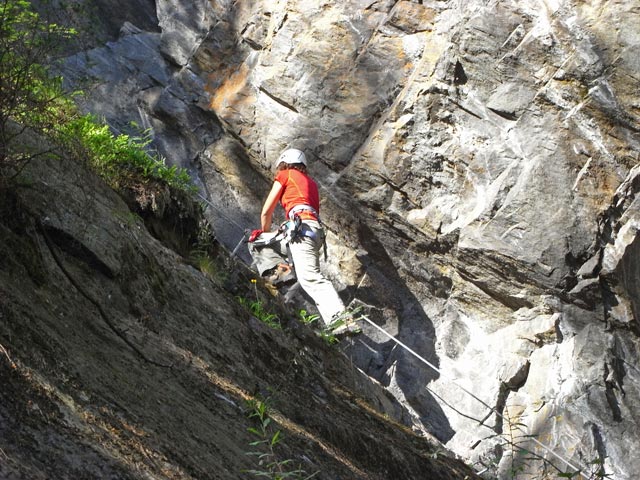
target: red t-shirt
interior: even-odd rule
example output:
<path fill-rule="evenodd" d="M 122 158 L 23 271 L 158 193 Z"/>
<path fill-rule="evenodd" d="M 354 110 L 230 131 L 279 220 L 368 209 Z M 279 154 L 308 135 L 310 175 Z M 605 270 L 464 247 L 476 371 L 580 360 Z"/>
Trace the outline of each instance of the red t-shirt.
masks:
<path fill-rule="evenodd" d="M 288 218 L 290 210 L 297 205 L 308 205 L 312 207 L 319 213 L 320 205 L 319 194 L 317 184 L 307 175 L 295 169 L 286 169 L 278 172 L 274 180 L 284 186 L 280 200 L 282 207 L 284 208 L 286 217 Z M 312 215 L 302 211 L 300 215 L 302 219 L 316 219 Z"/>

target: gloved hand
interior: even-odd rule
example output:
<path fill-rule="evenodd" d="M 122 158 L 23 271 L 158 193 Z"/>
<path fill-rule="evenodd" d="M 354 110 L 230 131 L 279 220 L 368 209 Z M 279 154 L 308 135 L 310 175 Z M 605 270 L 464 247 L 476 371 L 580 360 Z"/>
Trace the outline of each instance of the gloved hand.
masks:
<path fill-rule="evenodd" d="M 248 242 L 252 242 L 256 240 L 263 232 L 264 231 L 260 229 L 256 229 L 252 231 L 248 239 Z"/>

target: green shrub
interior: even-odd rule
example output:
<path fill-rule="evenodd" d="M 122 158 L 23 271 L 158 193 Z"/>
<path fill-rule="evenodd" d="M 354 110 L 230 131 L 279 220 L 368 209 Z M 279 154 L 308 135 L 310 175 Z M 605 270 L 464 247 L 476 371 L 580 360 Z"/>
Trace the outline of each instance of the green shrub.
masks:
<path fill-rule="evenodd" d="M 250 300 L 243 297 L 237 297 L 239 303 L 255 317 L 270 327 L 276 329 L 281 330 L 282 328 L 279 317 L 275 314 L 267 311 L 263 305 L 262 300 Z"/>
<path fill-rule="evenodd" d="M 195 189 L 187 172 L 174 166 L 168 167 L 162 157 L 148 153 L 148 147 L 151 142 L 150 131 L 145 131 L 141 137 L 134 137 L 124 134 L 114 135 L 107 124 L 100 123 L 94 115 L 85 115 L 73 119 L 58 128 L 58 138 L 65 146 L 73 151 L 76 156 L 86 156 L 90 164 L 108 183 L 117 188 L 120 182 L 130 176 L 160 180 L 169 185 L 182 190 L 191 191 Z"/>
<path fill-rule="evenodd" d="M 32 11 L 30 2 L 23 0 L 0 0 L 0 186 L 19 174 L 26 164 L 50 151 L 25 148 L 24 135 L 28 134 L 49 135 L 74 109 L 73 104 L 68 96 L 64 95 L 61 78 L 52 78 L 44 63 L 56 53 L 60 40 L 75 35 L 74 30 L 41 21 L 37 13 Z"/>
<path fill-rule="evenodd" d="M 80 115 L 72 99 L 74 94 L 63 91 L 61 77 L 50 77 L 50 69 L 46 62 L 50 61 L 62 41 L 76 35 L 74 30 L 43 21 L 31 8 L 31 3 L 25 0 L 0 0 L 0 188 L 19 174 L 26 164 L 36 158 L 53 152 L 52 147 L 29 148 L 24 145 L 37 142 L 25 142 L 25 136 L 43 136 L 48 140 L 47 145 L 59 145 L 66 153 L 87 161 L 108 183 L 117 188 L 121 181 L 130 177 L 158 179 L 175 188 L 190 191 L 196 191 L 187 172 L 174 166 L 167 166 L 164 159 L 158 155 L 149 153 L 150 137 L 149 132 L 145 132 L 139 137 L 113 134 L 108 126 L 91 115 Z"/>
<path fill-rule="evenodd" d="M 303 309 L 298 312 L 299 317 L 303 324 L 310 325 L 318 321 L 320 317 L 318 314 L 312 314 L 308 313 L 305 309 Z"/>

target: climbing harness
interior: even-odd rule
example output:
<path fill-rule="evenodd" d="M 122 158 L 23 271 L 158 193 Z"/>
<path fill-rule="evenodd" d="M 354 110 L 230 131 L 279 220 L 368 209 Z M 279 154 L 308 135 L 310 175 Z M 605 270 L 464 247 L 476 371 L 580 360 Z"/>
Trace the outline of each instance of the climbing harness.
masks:
<path fill-rule="evenodd" d="M 302 212 L 307 211 L 313 216 L 315 220 L 321 223 L 319 214 L 316 209 L 309 205 L 304 204 L 300 204 L 293 207 L 289 212 L 288 216 L 291 221 Z"/>
<path fill-rule="evenodd" d="M 299 213 L 307 211 L 312 214 L 319 223 L 321 223 L 318 212 L 312 206 L 303 204 L 293 207 L 289 213 L 289 220 L 283 223 L 276 234 L 272 236 L 263 234 L 259 236 L 257 240 L 252 243 L 257 246 L 266 246 L 275 242 L 284 240 L 287 244 L 298 235 L 305 236 L 315 240 L 316 234 L 312 229 L 303 223 Z M 206 204 L 217 212 L 220 216 L 228 221 L 239 229 L 243 231 L 242 237 L 231 252 L 231 258 L 235 257 L 242 246 L 248 242 L 251 231 L 244 228 L 224 213 L 201 194 L 196 193 Z M 327 246 L 325 240 L 323 246 L 325 261 L 327 258 Z"/>
<path fill-rule="evenodd" d="M 281 240 L 288 244 L 300 235 L 304 234 L 301 227 L 303 222 L 299 216 L 295 215 L 292 219 L 286 221 L 280 225 L 278 231 L 282 236 Z"/>
<path fill-rule="evenodd" d="M 309 236 L 301 227 L 302 223 L 299 217 L 297 217 L 293 220 L 289 220 L 282 223 L 276 232 L 261 232 L 254 240 L 250 241 L 255 247 L 264 247 L 279 242 L 286 244 L 290 243 L 295 238 L 299 235 L 304 235 Z M 245 233 L 241 241 L 249 242 L 249 238 L 250 230 L 245 230 Z"/>
<path fill-rule="evenodd" d="M 270 245 L 277 242 L 281 242 L 286 245 L 301 237 L 307 237 L 315 241 L 317 238 L 317 234 L 310 226 L 305 223 L 297 213 L 290 215 L 291 219 L 282 223 L 275 234 L 267 233 L 263 232 L 251 243 L 258 248 Z M 248 236 L 246 230 L 241 242 L 247 242 Z M 326 260 L 326 243 L 323 238 L 323 246 L 325 253 Z"/>

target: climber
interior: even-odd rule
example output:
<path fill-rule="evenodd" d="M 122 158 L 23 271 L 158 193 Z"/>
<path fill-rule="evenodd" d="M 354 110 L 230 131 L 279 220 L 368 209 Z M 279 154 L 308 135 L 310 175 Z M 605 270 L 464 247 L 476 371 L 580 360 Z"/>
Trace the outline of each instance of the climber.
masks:
<path fill-rule="evenodd" d="M 320 271 L 320 253 L 325 241 L 325 233 L 319 217 L 320 202 L 317 184 L 307 173 L 307 162 L 305 154 L 300 149 L 285 149 L 275 162 L 276 174 L 272 188 L 264 203 L 261 214 L 261 228 L 251 232 L 249 239 L 249 249 L 255 260 L 258 245 L 268 246 L 268 251 L 263 247 L 257 263 L 259 274 L 276 279 L 288 276 L 290 267 L 286 257 L 290 258 L 300 285 L 307 294 L 313 299 L 324 322 L 334 335 L 339 335 L 360 332 L 360 328 L 349 311 L 348 312 L 333 285 Z M 282 206 L 287 219 L 276 233 L 271 232 L 273 214 L 279 201 Z"/>

